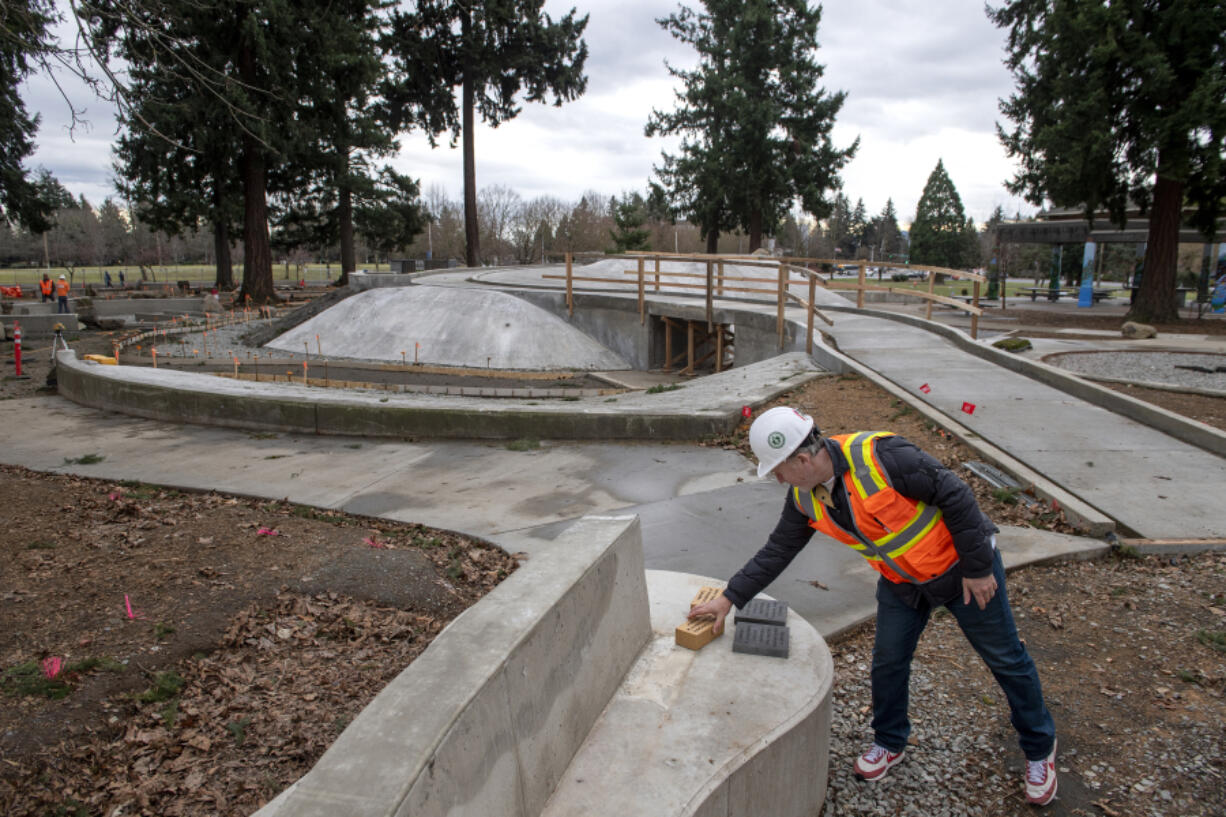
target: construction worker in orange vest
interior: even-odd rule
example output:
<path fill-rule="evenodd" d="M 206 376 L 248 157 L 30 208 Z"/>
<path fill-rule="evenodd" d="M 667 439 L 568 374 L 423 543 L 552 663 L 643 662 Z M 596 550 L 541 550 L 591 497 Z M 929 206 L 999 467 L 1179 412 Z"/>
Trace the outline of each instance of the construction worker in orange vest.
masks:
<path fill-rule="evenodd" d="M 70 285 L 65 275 L 61 274 L 55 284 L 55 292 L 58 304 L 57 309 L 57 314 L 68 314 L 70 311 L 68 305 L 68 297 L 70 289 Z"/>
<path fill-rule="evenodd" d="M 1045 805 L 1055 798 L 1057 784 L 1055 766 L 1056 739 L 1054 722 L 1043 699 L 1037 668 L 1018 636 L 1006 594 L 1003 565 L 996 544 L 997 527 L 981 512 L 970 488 L 949 469 L 905 439 L 883 431 L 823 437 L 812 418 L 788 406 L 766 410 L 750 427 L 750 444 L 758 460 L 758 474 L 790 486 L 781 516 L 768 541 L 715 599 L 692 608 L 690 618 L 713 618 L 717 634 L 732 606 L 741 607 L 776 579 L 817 530 L 855 550 L 878 572 L 876 628 L 871 675 L 874 742 L 853 764 L 858 777 L 878 781 L 903 758 L 909 736 L 908 693 L 911 660 L 918 640 L 934 608 L 947 607 L 1004 691 L 1027 763 L 1025 790 L 1028 803 Z"/>
<path fill-rule="evenodd" d="M 54 286 L 48 275 L 44 274 L 40 283 L 40 288 L 42 295 L 42 302 L 50 302 L 52 298 Z"/>

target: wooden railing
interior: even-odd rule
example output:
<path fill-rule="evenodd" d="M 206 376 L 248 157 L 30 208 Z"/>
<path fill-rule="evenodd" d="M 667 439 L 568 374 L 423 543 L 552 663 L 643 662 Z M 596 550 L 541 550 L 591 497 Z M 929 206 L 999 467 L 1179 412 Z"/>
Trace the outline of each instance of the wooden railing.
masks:
<path fill-rule="evenodd" d="M 813 267 L 833 269 L 849 266 L 836 260 L 792 257 L 772 258 L 757 256 L 657 253 L 630 253 L 619 255 L 597 253 L 565 254 L 565 275 L 544 273 L 546 279 L 565 280 L 567 309 L 573 315 L 575 282 L 636 286 L 641 323 L 646 321 L 646 295 L 649 289 L 658 294 L 662 286 L 670 289 L 701 290 L 705 296 L 708 329 L 714 324 L 714 298 L 762 295 L 773 299 L 777 305 L 777 328 L 780 349 L 785 343 L 785 309 L 789 302 L 796 302 L 806 310 L 806 349 L 811 355 L 815 317 L 832 326 L 834 322 L 816 306 L 815 299 L 817 285 L 832 290 L 857 291 L 857 308 L 864 308 L 864 292 L 883 291 L 916 297 L 927 302 L 925 318 L 931 319 L 932 304 L 941 303 L 971 314 L 971 337 L 977 338 L 980 286 L 987 278 L 976 273 L 939 267 L 888 263 L 871 265 L 889 270 L 923 271 L 927 274 L 927 290 L 867 283 L 868 261 L 857 261 L 858 275 L 856 283 L 826 276 Z M 575 274 L 574 259 L 585 257 L 600 260 L 620 259 L 634 262 L 635 268 L 622 270 L 622 277 L 605 277 Z M 936 294 L 934 290 L 938 274 L 973 282 L 973 294 L 968 301 Z M 706 265 L 706 273 L 661 271 L 661 261 L 701 263 Z M 769 278 L 727 273 L 727 266 L 768 269 L 776 273 Z M 799 284 L 808 288 L 807 299 L 791 293 L 792 286 Z"/>

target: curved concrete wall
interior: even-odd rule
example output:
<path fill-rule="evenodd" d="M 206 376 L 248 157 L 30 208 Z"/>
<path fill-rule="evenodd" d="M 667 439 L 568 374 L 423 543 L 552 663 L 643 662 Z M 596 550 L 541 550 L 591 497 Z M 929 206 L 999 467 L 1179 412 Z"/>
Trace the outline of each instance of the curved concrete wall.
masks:
<path fill-rule="evenodd" d="M 454 815 L 528 817 L 537 815 L 651 633 L 639 524 L 635 517 L 585 517 L 562 534 L 552 547 L 528 562 L 456 620 L 351 723 L 310 772 L 257 813 L 261 817 L 370 817 Z"/>
<path fill-rule="evenodd" d="M 730 432 L 740 420 L 740 405 L 765 401 L 801 383 L 794 376 L 817 374 L 805 356 L 795 354 L 701 378 L 686 385 L 681 400 L 667 394 L 631 393 L 610 401 L 600 397 L 568 401 L 533 401 L 405 394 L 361 393 L 285 384 L 262 384 L 176 370 L 105 366 L 79 361 L 73 351 L 58 352 L 57 375 L 60 394 L 80 404 L 151 419 L 248 429 L 351 436 L 492 439 L 687 439 Z"/>

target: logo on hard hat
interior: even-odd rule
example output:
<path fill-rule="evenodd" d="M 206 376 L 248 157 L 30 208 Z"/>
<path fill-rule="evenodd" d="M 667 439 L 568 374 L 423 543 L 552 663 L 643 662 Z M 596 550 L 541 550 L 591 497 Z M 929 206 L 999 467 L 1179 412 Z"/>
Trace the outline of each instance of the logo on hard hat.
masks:
<path fill-rule="evenodd" d="M 767 442 L 770 447 L 774 449 L 781 449 L 786 443 L 785 437 L 781 432 L 775 431 L 770 434 L 767 438 Z"/>

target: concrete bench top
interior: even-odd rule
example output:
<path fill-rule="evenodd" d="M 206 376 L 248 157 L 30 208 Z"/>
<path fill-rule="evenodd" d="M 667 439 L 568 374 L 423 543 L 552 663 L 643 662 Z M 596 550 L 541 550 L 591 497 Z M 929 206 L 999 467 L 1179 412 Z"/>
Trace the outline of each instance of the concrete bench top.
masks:
<path fill-rule="evenodd" d="M 822 636 L 794 612 L 789 612 L 790 657 L 783 659 L 733 653 L 733 614 L 728 617 L 726 633 L 697 652 L 674 645 L 674 628 L 684 621 L 691 597 L 704 585 L 722 586 L 723 582 L 689 574 L 649 570 L 646 574 L 653 635 L 567 769 L 542 813 L 542 817 L 618 815 L 721 815 L 807 815 L 818 814 L 826 789 L 832 660 Z"/>

